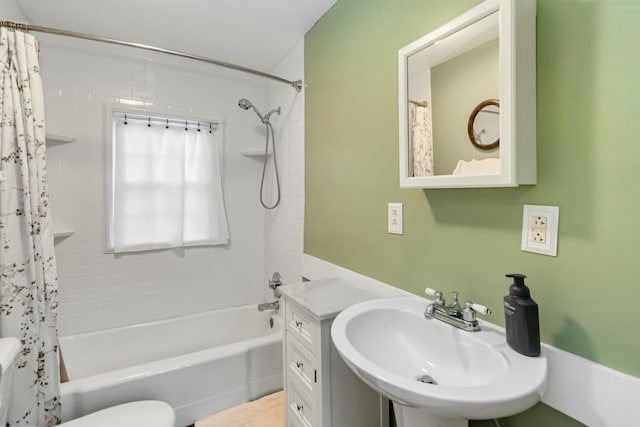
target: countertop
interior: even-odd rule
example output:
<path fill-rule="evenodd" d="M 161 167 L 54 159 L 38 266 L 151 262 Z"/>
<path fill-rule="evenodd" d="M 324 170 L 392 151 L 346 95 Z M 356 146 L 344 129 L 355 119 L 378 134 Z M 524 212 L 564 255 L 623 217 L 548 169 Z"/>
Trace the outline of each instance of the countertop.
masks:
<path fill-rule="evenodd" d="M 403 296 L 407 296 L 407 292 L 388 286 L 382 287 L 357 285 L 338 278 L 330 278 L 284 285 L 279 288 L 283 295 L 305 308 L 318 319 L 322 320 L 334 317 L 349 306 L 361 302 L 374 299 Z"/>

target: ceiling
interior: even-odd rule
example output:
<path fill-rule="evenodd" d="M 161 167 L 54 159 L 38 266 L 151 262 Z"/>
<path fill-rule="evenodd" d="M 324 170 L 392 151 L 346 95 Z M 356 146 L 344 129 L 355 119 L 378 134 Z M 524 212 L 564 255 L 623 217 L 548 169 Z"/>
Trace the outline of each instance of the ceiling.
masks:
<path fill-rule="evenodd" d="M 17 0 L 30 24 L 97 35 L 186 52 L 269 72 L 337 0 L 47 0 Z"/>

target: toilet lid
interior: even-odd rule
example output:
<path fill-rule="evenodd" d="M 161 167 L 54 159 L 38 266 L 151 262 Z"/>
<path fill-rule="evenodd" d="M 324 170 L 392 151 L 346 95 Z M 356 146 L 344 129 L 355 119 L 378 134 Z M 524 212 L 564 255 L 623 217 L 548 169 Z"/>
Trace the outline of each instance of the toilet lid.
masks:
<path fill-rule="evenodd" d="M 148 400 L 150 401 L 140 401 L 123 404 L 108 408 L 61 424 L 61 426 L 68 427 L 169 427 L 175 427 L 175 414 L 172 407 L 166 403 L 159 401 Z"/>

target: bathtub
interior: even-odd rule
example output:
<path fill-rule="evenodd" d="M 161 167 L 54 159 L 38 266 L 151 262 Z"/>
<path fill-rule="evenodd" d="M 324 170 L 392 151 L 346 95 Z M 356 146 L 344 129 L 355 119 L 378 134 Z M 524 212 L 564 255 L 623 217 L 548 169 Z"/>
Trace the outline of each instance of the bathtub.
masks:
<path fill-rule="evenodd" d="M 220 411 L 282 389 L 282 323 L 278 314 L 257 311 L 256 304 L 202 313 L 109 330 L 60 337 L 61 352 L 69 381 L 61 384 L 62 418 L 66 421 L 113 405 L 141 399 L 158 399 L 171 404 L 176 412 L 176 426 L 182 427 Z"/>

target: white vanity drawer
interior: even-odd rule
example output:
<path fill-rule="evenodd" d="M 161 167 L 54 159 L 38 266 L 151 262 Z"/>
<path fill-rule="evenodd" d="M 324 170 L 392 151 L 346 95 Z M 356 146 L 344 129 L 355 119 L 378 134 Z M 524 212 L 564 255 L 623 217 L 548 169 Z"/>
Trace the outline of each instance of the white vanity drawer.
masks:
<path fill-rule="evenodd" d="M 294 413 L 292 409 L 287 407 L 287 422 L 286 426 L 289 427 L 308 427 L 308 424 L 306 424 Z"/>
<path fill-rule="evenodd" d="M 317 360 L 315 356 L 292 336 L 290 332 L 287 332 L 286 349 L 286 362 L 287 370 L 286 375 L 297 377 L 304 386 L 310 395 L 313 395 L 319 377 Z"/>
<path fill-rule="evenodd" d="M 314 346 L 320 342 L 320 329 L 319 325 L 315 323 L 310 316 L 298 308 L 295 304 L 287 303 L 286 306 L 286 316 L 287 330 L 312 352 L 314 351 Z"/>
<path fill-rule="evenodd" d="M 305 427 L 314 427 L 316 424 L 315 402 L 306 393 L 299 390 L 295 382 L 291 381 L 287 381 L 287 418 L 294 421 L 293 425 L 301 425 Z"/>

